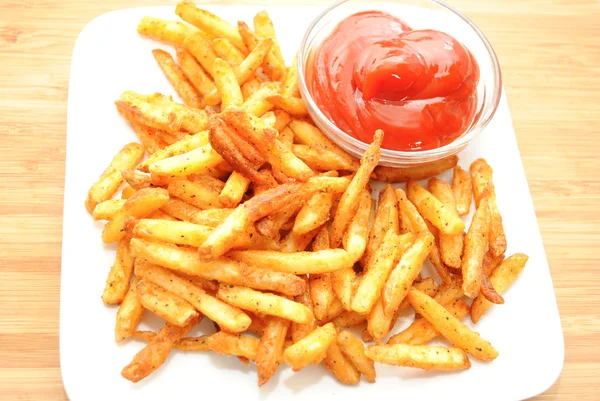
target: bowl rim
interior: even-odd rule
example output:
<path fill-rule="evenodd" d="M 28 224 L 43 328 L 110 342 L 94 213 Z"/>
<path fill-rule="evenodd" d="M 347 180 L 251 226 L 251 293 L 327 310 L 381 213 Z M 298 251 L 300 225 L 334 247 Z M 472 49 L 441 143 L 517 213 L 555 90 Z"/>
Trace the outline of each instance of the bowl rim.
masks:
<path fill-rule="evenodd" d="M 494 87 L 491 102 L 491 111 L 469 127 L 465 133 L 454 141 L 439 148 L 425 150 L 405 151 L 387 149 L 381 148 L 382 161 L 386 159 L 393 161 L 400 159 L 421 159 L 436 160 L 456 153 L 461 150 L 478 134 L 489 124 L 496 112 L 503 92 L 502 79 L 502 74 L 497 56 L 489 41 L 476 24 L 455 8 L 440 0 L 419 0 L 435 4 L 459 17 L 475 32 L 485 47 L 492 64 Z M 308 88 L 305 78 L 305 70 L 304 63 L 308 53 L 306 49 L 308 40 L 316 25 L 330 12 L 343 4 L 355 0 L 338 0 L 315 17 L 307 29 L 302 39 L 298 52 L 297 62 L 298 79 L 301 95 L 308 104 L 310 109 L 316 112 L 319 122 L 323 124 L 331 131 L 354 147 L 359 149 L 363 154 L 367 149 L 369 144 L 356 139 L 342 130 L 326 117 L 315 102 Z M 339 138 L 331 138 L 329 132 L 323 131 L 333 141 Z M 484 93 L 484 105 L 486 95 Z M 378 3 L 385 3 L 384 0 Z"/>

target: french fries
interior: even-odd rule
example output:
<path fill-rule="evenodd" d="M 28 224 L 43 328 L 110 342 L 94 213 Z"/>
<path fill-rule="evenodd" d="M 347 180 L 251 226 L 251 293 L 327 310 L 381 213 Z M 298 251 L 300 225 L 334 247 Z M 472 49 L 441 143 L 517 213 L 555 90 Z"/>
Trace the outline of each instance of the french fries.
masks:
<path fill-rule="evenodd" d="M 191 331 L 201 320 L 202 316 L 198 315 L 189 322 L 185 326 L 181 327 L 167 323 L 153 339 L 149 343 L 149 344 L 136 354 L 131 363 L 124 368 L 121 373 L 123 377 L 135 383 L 146 377 L 162 365 L 170 353 L 175 343 Z"/>
<path fill-rule="evenodd" d="M 229 285 L 221 285 L 216 295 L 220 299 L 230 304 L 249 311 L 279 317 L 290 320 L 297 323 L 306 323 L 312 320 L 314 317 L 311 310 L 305 306 L 277 295 L 259 292 L 248 288 Z"/>
<path fill-rule="evenodd" d="M 476 358 L 485 361 L 493 360 L 498 356 L 498 352 L 492 346 L 492 345 L 470 329 L 433 299 L 425 294 L 413 288 L 408 292 L 408 299 L 417 312 L 430 322 L 432 326 L 455 346 L 460 348 Z"/>
<path fill-rule="evenodd" d="M 317 364 L 321 362 L 326 355 L 327 351 L 330 346 L 336 339 L 337 331 L 333 323 L 328 323 L 318 328 L 297 341 L 292 345 L 285 349 L 283 356 L 285 363 L 291 366 L 296 371 L 300 370 L 312 363 Z"/>
<path fill-rule="evenodd" d="M 491 284 L 496 291 L 501 295 L 507 289 L 521 272 L 523 269 L 528 259 L 528 256 L 523 254 L 515 254 L 508 258 L 503 262 L 491 273 L 490 280 Z M 477 323 L 483 315 L 492 304 L 481 293 L 473 302 L 471 308 L 471 319 L 473 323 Z"/>
<path fill-rule="evenodd" d="M 447 371 L 468 369 L 471 364 L 465 352 L 459 348 L 448 348 L 440 346 L 416 345 L 394 344 L 392 345 L 377 345 L 368 347 L 366 351 L 366 355 L 373 360 L 380 363 L 409 367 L 420 368 L 426 370 L 440 370 Z"/>
<path fill-rule="evenodd" d="M 134 143 L 130 143 L 121 149 L 108 166 L 97 181 L 92 186 L 89 191 L 85 204 L 89 213 L 92 213 L 95 207 L 100 203 L 110 199 L 117 191 L 123 180 L 121 173 L 121 169 L 129 169 L 135 167 L 141 160 L 144 154 L 144 149 L 140 144 Z"/>
<path fill-rule="evenodd" d="M 241 21 L 235 26 L 186 0 L 176 6 L 176 13 L 186 23 L 145 16 L 136 28 L 141 35 L 173 45 L 177 57 L 159 48 L 152 52 L 157 63 L 149 67 L 162 70 L 183 103 L 161 93 L 140 94 L 126 89 L 115 102 L 118 113 L 130 124 L 141 144 L 129 143 L 114 158 L 89 191 L 84 205 L 96 221 L 105 221 L 101 239 L 106 243 L 116 242 L 116 254 L 102 293 L 103 303 L 119 305 L 114 333 L 116 343 L 133 336 L 148 343 L 122 371 L 123 377 L 136 383 L 160 367 L 173 349 L 235 355 L 243 364 L 256 364 L 259 387 L 268 382 L 283 362 L 297 372 L 310 364 L 324 364 L 342 384 L 358 384 L 362 375 L 370 383 L 376 382 L 375 362 L 433 370 L 461 370 L 471 367 L 467 354 L 486 361 L 496 358 L 499 353 L 477 333 L 460 322 L 468 313 L 475 324 L 493 303 L 503 304 L 502 294 L 522 270 L 528 256 L 519 253 L 504 260 L 506 237 L 496 199 L 491 167 L 482 158 L 470 165 L 470 174 L 459 167 L 456 155 L 425 164 L 400 168 L 378 166 L 384 133 L 378 129 L 360 161 L 347 153 L 314 125 L 298 85 L 298 57 L 287 68 L 271 17 L 263 10 L 254 17 L 253 29 Z M 159 332 L 137 330 L 146 309 L 167 323 Z M 205 316 L 212 321 L 218 333 L 186 337 Z M 414 310 L 416 316 L 410 326 L 383 343 L 401 317 Z M 461 216 L 467 215 L 474 196 L 477 210 L 466 234 Z M 442 280 L 438 286 L 422 267 L 427 257 Z M 454 167 L 452 185 L 433 177 Z M 370 179 L 391 183 L 406 182 L 406 190 L 373 184 Z M 453 345 L 449 348 L 426 344 L 441 335 Z M 364 329 L 360 340 L 344 328 Z M 426 189 L 415 182 L 430 177 Z M 377 202 L 373 201 L 371 191 L 380 188 Z M 378 344 L 365 349 L 364 341 Z M 471 308 L 463 297 L 473 298 Z"/>
<path fill-rule="evenodd" d="M 358 205 L 357 201 L 361 192 L 365 187 L 373 170 L 379 162 L 380 154 L 380 147 L 384 135 L 383 131 L 379 130 L 375 133 L 373 142 L 369 147 L 361 160 L 360 166 L 341 198 L 333 220 L 331 232 L 331 247 L 336 248 L 341 244 L 343 235 L 352 217 L 356 212 Z"/>

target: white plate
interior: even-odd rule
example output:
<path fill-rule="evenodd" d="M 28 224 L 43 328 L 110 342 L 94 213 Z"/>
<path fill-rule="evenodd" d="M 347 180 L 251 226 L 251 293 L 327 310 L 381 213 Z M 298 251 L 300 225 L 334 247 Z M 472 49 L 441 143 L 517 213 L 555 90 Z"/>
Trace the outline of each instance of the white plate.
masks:
<path fill-rule="evenodd" d="M 213 399 L 276 400 L 286 399 L 305 400 L 329 399 L 360 400 L 393 394 L 399 399 L 515 400 L 531 397 L 548 389 L 561 372 L 564 355 L 563 337 L 549 270 L 506 101 L 502 100 L 496 116 L 485 133 L 461 155 L 461 165 L 466 168 L 476 158 L 485 157 L 495 169 L 494 179 L 509 246 L 507 254 L 526 252 L 530 259 L 523 273 L 505 295 L 506 304 L 492 308 L 475 328 L 500 351 L 500 356 L 490 364 L 473 360 L 472 369 L 459 373 L 429 373 L 415 369 L 377 365 L 377 384 L 362 383 L 358 386 L 342 386 L 322 367 L 311 367 L 295 374 L 285 366 L 262 388 L 258 389 L 255 367 L 242 365 L 237 359 L 211 354 L 186 354 L 175 351 L 160 369 L 144 381 L 135 385 L 122 378 L 119 372 L 143 345 L 136 340 L 117 345 L 114 341 L 115 307 L 105 307 L 100 298 L 106 277 L 114 257 L 114 246 L 103 246 L 100 236 L 102 224 L 94 222 L 83 207 L 88 189 L 114 155 L 125 143 L 136 140 L 135 134 L 117 112 L 113 103 L 125 89 L 148 93 L 156 91 L 176 95 L 153 59 L 151 49 L 162 46 L 153 41 L 142 38 L 136 33 L 137 21 L 146 14 L 174 20 L 173 7 L 122 10 L 98 17 L 86 26 L 77 40 L 73 54 L 69 92 L 61 297 L 60 350 L 63 380 L 69 397 L 74 400 L 125 400 Z M 304 7 L 287 8 L 267 7 L 275 23 L 286 58 L 291 61 L 305 28 L 320 9 Z M 245 20 L 249 23 L 259 7 L 209 7 L 212 11 L 230 21 Z M 159 319 L 149 320 L 145 325 L 155 329 L 160 327 Z M 212 330 L 211 324 L 204 322 L 200 330 Z M 409 318 L 397 326 L 408 325 Z"/>

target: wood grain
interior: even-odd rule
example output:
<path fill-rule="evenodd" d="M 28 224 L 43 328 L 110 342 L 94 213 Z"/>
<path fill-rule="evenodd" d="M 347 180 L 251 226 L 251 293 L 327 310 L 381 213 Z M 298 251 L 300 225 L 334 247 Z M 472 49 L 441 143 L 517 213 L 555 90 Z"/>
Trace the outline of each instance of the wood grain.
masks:
<path fill-rule="evenodd" d="M 505 86 L 524 164 L 552 272 L 565 336 L 566 354 L 564 369 L 558 381 L 539 400 L 576 399 L 580 401 L 600 399 L 600 382 L 597 377 L 600 366 L 600 251 L 600 138 L 600 2 L 593 0 L 451 0 L 450 2 L 478 24 L 493 44 L 502 64 Z M 61 400 L 66 398 L 61 381 L 58 350 L 61 231 L 65 157 L 66 108 L 70 60 L 75 38 L 86 23 L 104 12 L 129 7 L 176 3 L 156 0 L 112 0 L 83 2 L 70 0 L 2 0 L 0 6 L 0 275 L 0 400 Z M 299 4 L 293 0 L 250 1 L 221 1 L 220 4 Z M 318 1 L 303 1 L 302 4 L 323 4 Z"/>

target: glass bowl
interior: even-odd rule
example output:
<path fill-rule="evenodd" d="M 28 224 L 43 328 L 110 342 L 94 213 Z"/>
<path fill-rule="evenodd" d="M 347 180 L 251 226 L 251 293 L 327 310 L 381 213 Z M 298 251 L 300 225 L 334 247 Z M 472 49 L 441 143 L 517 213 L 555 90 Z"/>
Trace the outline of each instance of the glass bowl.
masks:
<path fill-rule="evenodd" d="M 451 156 L 463 150 L 477 135 L 483 131 L 492 118 L 498 106 L 502 90 L 501 72 L 497 58 L 491 45 L 474 23 L 452 7 L 438 0 L 392 0 L 383 2 L 364 0 L 343 0 L 330 7 L 317 17 L 308 28 L 300 46 L 297 65 L 301 95 L 305 101 L 310 114 L 317 126 L 332 140 L 353 156 L 360 158 L 369 145 L 344 132 L 325 116 L 314 101 L 305 79 L 307 67 L 312 61 L 316 49 L 329 35 L 339 22 L 351 15 L 360 11 L 377 10 L 391 14 L 403 20 L 414 29 L 435 29 L 451 35 L 468 48 L 477 60 L 480 70 L 480 79 L 477 87 L 478 103 L 473 121 L 463 134 L 452 142 L 439 148 L 429 150 L 401 151 L 382 149 L 381 154 L 380 165 L 395 167 L 403 167 L 430 162 Z"/>

